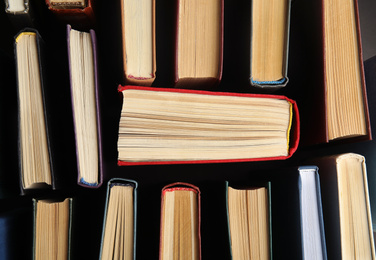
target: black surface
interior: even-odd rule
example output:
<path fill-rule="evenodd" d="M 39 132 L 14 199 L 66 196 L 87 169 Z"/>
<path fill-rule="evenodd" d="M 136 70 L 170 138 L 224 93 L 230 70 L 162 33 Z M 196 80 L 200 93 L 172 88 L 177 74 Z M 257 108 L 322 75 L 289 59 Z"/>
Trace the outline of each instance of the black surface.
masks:
<path fill-rule="evenodd" d="M 41 18 L 45 26 L 39 30 L 48 47 L 51 76 L 53 80 L 49 88 L 55 98 L 56 105 L 53 111 L 54 128 L 59 138 L 57 166 L 60 176 L 67 176 L 67 182 L 62 190 L 50 191 L 34 196 L 73 196 L 74 200 L 73 238 L 72 236 L 73 259 L 98 259 L 99 253 L 107 181 L 114 176 L 138 181 L 137 259 L 158 259 L 159 249 L 160 200 L 162 187 L 173 182 L 180 181 L 192 183 L 200 188 L 202 201 L 202 259 L 230 259 L 225 210 L 224 180 L 247 183 L 266 170 L 299 165 L 309 157 L 325 154 L 352 151 L 350 146 L 338 145 L 334 148 L 324 148 L 320 147 L 299 149 L 293 157 L 285 161 L 184 165 L 129 166 L 117 167 L 117 134 L 121 100 L 117 92 L 118 84 L 122 84 L 122 74 L 120 8 L 119 1 L 98 1 L 96 34 L 98 39 L 98 60 L 99 64 L 102 118 L 102 133 L 104 168 L 104 184 L 98 189 L 89 189 L 78 186 L 75 181 L 76 169 L 74 150 L 73 128 L 69 96 L 69 80 L 67 60 L 66 31 L 65 25 L 58 23 L 50 13 L 45 9 Z M 250 2 L 245 0 L 237 1 L 225 0 L 224 49 L 224 63 L 223 78 L 218 90 L 237 92 L 252 92 L 249 83 L 249 18 Z M 1 117 L 0 134 L 3 141 L 9 136 L 9 143 L 1 141 L 0 176 L 7 176 L 5 185 L 18 188 L 16 151 L 12 144 L 17 131 L 15 123 L 16 96 L 15 73 L 12 68 L 10 72 L 1 71 L 0 112 L 2 116 L 7 110 L 5 122 Z M 154 87 L 172 87 L 170 77 L 173 71 L 172 52 L 174 4 L 167 0 L 157 0 L 157 76 Z M 364 60 L 376 54 L 376 3 L 372 0 L 359 0 L 360 17 L 364 54 Z M 0 46 L 6 55 L 13 57 L 13 38 L 18 30 L 11 27 L 2 9 L 0 13 L 2 34 L 0 38 Z M 20 197 L 17 191 L 6 194 L 7 198 L 0 200 L 0 212 L 4 214 L 18 208 L 31 204 L 32 195 Z M 31 252 L 30 238 L 19 242 L 12 240 L 14 244 L 10 246 L 14 251 L 22 248 Z M 23 221 L 30 226 L 22 235 L 31 238 L 32 218 Z M 299 51 L 310 52 L 305 46 L 295 46 Z M 288 76 L 292 82 L 295 76 L 293 70 L 289 70 Z M 292 259 L 287 255 L 274 255 L 280 259 Z M 292 30 L 302 27 L 302 25 L 291 23 Z M 293 16 L 295 2 L 303 0 L 294 0 L 291 11 Z M 370 96 L 369 102 L 375 102 L 376 97 Z M 5 61 L 11 67 L 15 66 L 12 61 Z M 303 88 L 307 82 L 298 82 Z M 284 94 L 283 89 L 276 94 Z M 299 63 L 290 66 L 297 67 Z"/>

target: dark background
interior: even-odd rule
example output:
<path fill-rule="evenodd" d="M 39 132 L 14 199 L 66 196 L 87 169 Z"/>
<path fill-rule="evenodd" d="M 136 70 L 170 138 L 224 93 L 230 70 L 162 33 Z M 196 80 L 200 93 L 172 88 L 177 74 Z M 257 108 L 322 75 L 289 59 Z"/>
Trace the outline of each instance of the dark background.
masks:
<path fill-rule="evenodd" d="M 158 259 L 159 249 L 160 208 L 161 190 L 165 185 L 179 181 L 192 183 L 201 189 L 201 242 L 203 259 L 230 259 L 225 207 L 224 180 L 236 184 L 250 184 L 258 180 L 268 180 L 271 172 L 282 172 L 281 168 L 299 166 L 311 157 L 341 152 L 362 151 L 363 145 L 354 146 L 337 144 L 330 146 L 300 147 L 293 157 L 285 161 L 251 162 L 237 163 L 140 166 L 117 166 L 117 135 L 121 100 L 117 90 L 118 84 L 123 84 L 122 76 L 121 23 L 119 1 L 97 1 L 96 17 L 97 22 L 94 28 L 97 34 L 100 81 L 100 95 L 104 174 L 104 183 L 99 189 L 82 188 L 75 183 L 77 177 L 67 59 L 66 34 L 66 27 L 55 18 L 46 8 L 43 2 L 39 1 L 39 14 L 36 21 L 37 27 L 46 44 L 47 55 L 45 65 L 49 80 L 48 90 L 49 116 L 51 120 L 55 173 L 60 177 L 62 184 L 60 190 L 35 192 L 20 197 L 18 186 L 17 128 L 17 89 L 13 50 L 13 41 L 20 28 L 15 28 L 4 13 L 4 3 L 0 5 L 1 12 L 0 17 L 1 34 L 0 39 L 1 63 L 0 106 L 0 193 L 4 197 L 0 201 L 0 219 L 7 219 L 12 231 L 9 235 L 3 231 L 0 223 L 0 235 L 7 237 L 7 241 L 0 239 L 0 253 L 8 250 L 10 258 L 17 259 L 32 258 L 32 198 L 59 197 L 74 197 L 72 244 L 72 258 L 97 259 L 99 255 L 107 181 L 114 176 L 136 180 L 139 184 L 137 212 L 137 259 Z M 224 0 L 224 57 L 222 81 L 216 90 L 234 92 L 253 92 L 248 83 L 249 73 L 249 61 L 250 1 L 242 0 Z M 176 5 L 175 1 L 163 0 L 156 0 L 157 77 L 153 87 L 172 87 L 174 24 Z M 304 55 L 312 51 L 300 36 L 306 27 L 298 21 L 305 15 L 309 18 L 312 13 L 300 14 L 301 6 L 306 0 L 293 0 L 291 14 L 288 78 L 290 82 L 285 88 L 274 93 L 291 96 L 291 90 L 303 91 L 315 77 L 314 71 L 303 78 L 298 73 L 298 68 L 308 70 L 310 66 Z M 359 0 L 360 21 L 363 45 L 363 55 L 364 61 L 376 54 L 376 0 Z M 295 236 L 288 233 L 288 225 L 277 232 L 273 228 L 274 258 L 293 259 L 294 252 L 280 250 L 278 244 L 284 240 L 291 242 Z M 284 195 L 283 188 L 272 200 L 278 213 L 279 208 L 294 202 L 282 199 Z M 278 227 L 293 214 L 286 211 L 284 216 L 279 215 L 273 216 L 273 224 Z M 272 178 L 279 185 L 283 184 L 284 174 Z M 376 98 L 369 95 L 369 103 L 374 103 Z M 298 102 L 298 106 L 304 106 L 303 102 Z M 365 158 L 373 162 L 375 158 Z M 371 147 L 372 143 L 368 142 L 366 146 Z"/>

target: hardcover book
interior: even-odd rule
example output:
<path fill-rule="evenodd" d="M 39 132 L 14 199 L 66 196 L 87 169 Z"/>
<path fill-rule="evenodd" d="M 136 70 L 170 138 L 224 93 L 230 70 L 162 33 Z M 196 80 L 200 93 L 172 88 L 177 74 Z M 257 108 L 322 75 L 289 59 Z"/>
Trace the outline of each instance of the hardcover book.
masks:
<path fill-rule="evenodd" d="M 288 61 L 289 34 L 290 18 L 291 0 L 252 0 L 251 31 L 251 64 L 250 81 L 251 85 L 265 89 L 275 90 L 279 88 L 287 85 L 288 81 L 287 73 Z"/>
<path fill-rule="evenodd" d="M 320 184 L 320 180 L 318 172 L 319 169 L 315 166 L 303 166 L 298 168 L 298 179 L 299 199 L 300 217 L 301 235 L 302 259 L 313 259 L 321 259 L 326 260 L 327 258 L 324 225 L 321 194 Z"/>
<path fill-rule="evenodd" d="M 119 86 L 119 90 L 123 96 L 123 104 L 119 126 L 118 149 L 118 165 L 151 164 L 213 163 L 226 162 L 236 162 L 270 160 L 280 160 L 290 158 L 297 148 L 299 141 L 299 114 L 296 103 L 292 100 L 282 96 L 228 93 L 175 89 L 149 88 L 130 86 Z"/>
<path fill-rule="evenodd" d="M 376 153 L 376 140 L 374 139 L 369 141 L 363 142 L 353 142 L 340 146 L 341 149 L 339 149 L 335 146 L 325 149 L 325 154 L 335 154 L 349 152 L 361 154 L 365 157 L 367 164 L 367 179 L 368 183 L 370 204 L 373 227 L 374 232 L 376 229 L 376 160 L 374 160 Z M 367 88 L 367 93 L 368 97 L 372 98 L 376 97 L 376 56 L 373 56 L 364 62 L 365 75 Z M 376 136 L 376 102 L 369 102 L 369 109 L 371 128 L 372 132 L 372 136 Z"/>
<path fill-rule="evenodd" d="M 365 158 L 361 155 L 352 153 L 328 156 L 318 159 L 316 162 L 320 169 L 320 176 L 322 196 L 322 200 L 327 248 L 328 259 L 375 259 L 375 249 L 370 208 L 368 189 L 367 174 Z"/>
<path fill-rule="evenodd" d="M 121 0 L 122 39 L 123 57 L 123 66 L 125 81 L 128 84 L 150 86 L 156 78 L 156 62 L 155 17 L 155 0 Z"/>
<path fill-rule="evenodd" d="M 201 260 L 201 245 L 200 222 L 201 213 L 200 212 L 200 190 L 196 186 L 186 183 L 174 183 L 166 186 L 162 189 L 161 208 L 160 251 L 159 258 L 160 260 L 171 259 L 184 259 Z"/>
<path fill-rule="evenodd" d="M 271 246 L 271 251 L 269 259 L 277 258 L 280 259 L 309 259 L 316 260 L 320 259 L 327 260 L 325 232 L 324 225 L 320 184 L 320 180 L 317 166 L 301 166 L 299 167 L 277 168 L 266 171 L 264 170 L 256 174 L 252 174 L 252 183 L 257 187 L 267 187 L 264 182 L 269 182 L 269 197 L 270 213 Z M 249 186 L 243 182 L 236 185 L 241 189 L 249 189 Z M 248 198 L 247 203 L 250 203 Z"/>
<path fill-rule="evenodd" d="M 219 83 L 222 77 L 223 61 L 223 39 L 224 17 L 224 0 L 179 0 L 177 4 L 176 25 L 175 54 L 175 87 L 180 88 L 191 88 L 198 89 L 203 88 L 207 89 L 212 87 Z"/>
<path fill-rule="evenodd" d="M 136 259 L 136 249 L 137 197 L 137 187 L 138 185 L 136 181 L 125 179 L 115 178 L 108 181 L 107 191 L 105 211 L 103 225 L 102 240 L 100 254 L 100 259 L 125 259 L 132 260 Z"/>
<path fill-rule="evenodd" d="M 90 33 L 73 30 L 69 24 L 67 27 L 67 40 L 70 76 L 71 96 L 74 126 L 76 150 L 78 179 L 78 184 L 87 187 L 99 187 L 102 183 L 103 176 L 102 155 L 101 130 L 99 100 L 99 92 L 98 87 L 99 83 L 97 67 L 96 40 L 96 36 L 94 30 L 90 30 Z"/>
<path fill-rule="evenodd" d="M 43 65 L 43 41 L 37 31 L 33 29 L 26 29 L 18 34 L 15 39 L 15 50 L 18 88 L 18 131 L 19 165 L 21 192 L 22 193 L 31 189 L 42 188 L 55 188 L 55 177 L 53 173 L 53 163 L 49 130 L 49 116 L 46 109 L 46 82 L 44 72 L 45 68 Z"/>
<path fill-rule="evenodd" d="M 290 63 L 289 71 L 297 76 L 290 80 L 291 91 L 288 95 L 304 105 L 301 109 L 302 121 L 302 145 L 310 145 L 323 143 L 364 141 L 371 139 L 367 96 L 363 65 L 362 49 L 357 0 L 347 1 L 330 0 L 310 1 L 295 2 L 293 16 L 295 27 L 291 31 L 291 41 Z"/>
<path fill-rule="evenodd" d="M 33 255 L 33 259 L 70 259 L 70 247 L 72 223 L 72 198 L 67 198 L 61 201 L 46 199 L 33 199 L 34 207 L 34 236 Z"/>
<path fill-rule="evenodd" d="M 226 181 L 226 202 L 231 254 L 233 260 L 239 259 L 272 259 L 272 229 L 271 206 L 271 183 L 269 182 L 264 186 L 260 186 L 256 185 L 245 188 L 246 187 L 238 187 L 234 188 Z"/>

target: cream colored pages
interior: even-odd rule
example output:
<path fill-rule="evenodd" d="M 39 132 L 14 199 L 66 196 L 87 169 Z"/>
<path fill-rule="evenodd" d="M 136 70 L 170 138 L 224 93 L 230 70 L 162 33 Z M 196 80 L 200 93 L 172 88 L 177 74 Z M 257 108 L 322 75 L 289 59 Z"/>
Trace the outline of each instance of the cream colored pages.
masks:
<path fill-rule="evenodd" d="M 198 219 L 198 214 L 197 193 L 190 190 L 176 190 L 170 189 L 164 191 L 162 213 L 161 244 L 161 253 L 160 260 L 177 260 L 181 259 L 192 260 L 199 260 Z"/>
<path fill-rule="evenodd" d="M 208 77 L 219 78 L 220 68 L 221 36 L 222 27 L 221 23 L 222 11 L 221 0 L 180 0 L 178 10 L 178 37 L 177 66 L 179 78 L 206 78 Z"/>
<path fill-rule="evenodd" d="M 366 174 L 364 164 L 364 157 L 354 154 L 345 154 L 337 158 L 338 186 L 339 211 L 341 238 L 341 247 L 342 259 L 375 259 L 375 249 L 374 251 L 372 228 L 369 219 L 370 215 L 368 206 L 369 202 L 368 192 L 365 190 L 368 188 L 365 182 L 366 178 L 363 176 Z"/>
<path fill-rule="evenodd" d="M 46 129 L 42 89 L 39 66 L 39 59 L 37 47 L 36 33 L 23 32 L 16 38 L 17 62 L 18 83 L 19 103 L 19 114 L 20 148 L 23 189 L 32 188 L 35 184 L 44 183 L 51 185 L 51 171 Z"/>
<path fill-rule="evenodd" d="M 287 22 L 288 16 L 289 0 L 252 0 L 252 21 L 251 44 L 251 78 L 254 83 L 261 84 L 267 84 L 270 82 L 279 81 L 285 77 L 285 64 L 287 44 L 286 38 L 288 37 L 288 20 Z"/>
<path fill-rule="evenodd" d="M 81 181 L 87 184 L 97 184 L 99 171 L 97 118 L 94 70 L 94 63 L 93 48 L 90 34 L 71 29 L 70 34 L 70 49 L 71 83 L 71 87 L 73 102 L 74 124 L 75 128 L 76 147 L 78 156 L 79 174 Z"/>
<path fill-rule="evenodd" d="M 247 207 L 246 199 L 247 195 L 246 192 L 242 192 L 233 188 L 229 187 L 228 192 L 228 204 L 229 224 L 231 244 L 231 252 L 234 260 L 239 259 L 250 259 L 250 239 L 247 233 L 245 234 L 243 233 L 248 232 L 248 228 L 247 217 L 240 217 L 241 214 L 248 214 Z"/>
<path fill-rule="evenodd" d="M 327 101 L 327 114 L 328 134 L 329 140 L 348 137 L 358 136 L 367 134 L 366 122 L 363 99 L 363 88 L 361 78 L 361 72 L 358 42 L 358 32 L 356 28 L 355 5 L 353 0 L 346 0 L 342 1 L 336 0 L 324 0 L 324 16 L 325 22 L 324 26 L 325 52 L 326 89 Z"/>
<path fill-rule="evenodd" d="M 128 89 L 123 92 L 124 98 L 119 128 L 119 137 L 118 142 L 119 160 L 128 161 L 198 160 L 234 159 L 279 156 L 288 156 L 288 138 L 291 119 L 291 104 L 285 100 L 270 98 L 236 97 L 169 92 L 134 90 Z"/>
<path fill-rule="evenodd" d="M 133 196 L 134 188 L 131 186 L 115 185 L 110 189 L 109 200 L 107 210 L 101 253 L 101 260 L 110 259 L 117 259 L 132 260 L 134 256 L 134 250 L 133 252 L 134 244 L 134 205 Z"/>
<path fill-rule="evenodd" d="M 267 189 L 263 187 L 247 189 L 235 189 L 231 187 L 228 187 L 228 220 L 229 224 L 231 247 L 232 260 L 255 259 L 266 260 L 270 259 L 269 232 L 269 206 Z"/>
<path fill-rule="evenodd" d="M 62 202 L 55 202 L 47 200 L 41 200 L 37 201 L 36 211 L 35 232 L 35 243 L 34 256 L 36 260 L 48 260 L 53 259 L 60 260 L 64 260 L 68 259 L 69 237 L 69 199 L 66 199 Z"/>
<path fill-rule="evenodd" d="M 154 78 L 154 66 L 153 31 L 153 0 L 122 0 L 123 43 L 125 50 L 124 62 L 126 71 L 125 71 L 127 78 L 142 79 Z"/>

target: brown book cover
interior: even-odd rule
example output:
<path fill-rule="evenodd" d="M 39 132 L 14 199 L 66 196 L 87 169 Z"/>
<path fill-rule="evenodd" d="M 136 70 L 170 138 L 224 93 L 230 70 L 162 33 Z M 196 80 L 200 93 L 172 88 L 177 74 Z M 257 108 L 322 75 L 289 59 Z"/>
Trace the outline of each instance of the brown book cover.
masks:
<path fill-rule="evenodd" d="M 300 106 L 301 118 L 301 143 L 303 146 L 327 143 L 338 143 L 362 141 L 372 139 L 371 135 L 366 88 L 364 73 L 362 49 L 358 9 L 358 1 L 354 0 L 353 11 L 355 21 L 356 39 L 358 47 L 359 70 L 361 87 L 361 98 L 363 103 L 366 133 L 365 135 L 355 136 L 346 136 L 329 141 L 327 99 L 328 85 L 325 79 L 328 72 L 325 64 L 327 57 L 325 43 L 325 33 L 324 0 L 320 1 L 301 1 L 295 2 L 292 6 L 292 14 L 291 21 L 296 26 L 291 28 L 290 41 L 290 52 L 289 73 L 297 76 L 290 79 L 290 86 L 284 94 L 292 97 L 300 104 L 305 104 Z M 343 96 L 343 103 L 348 102 Z"/>

